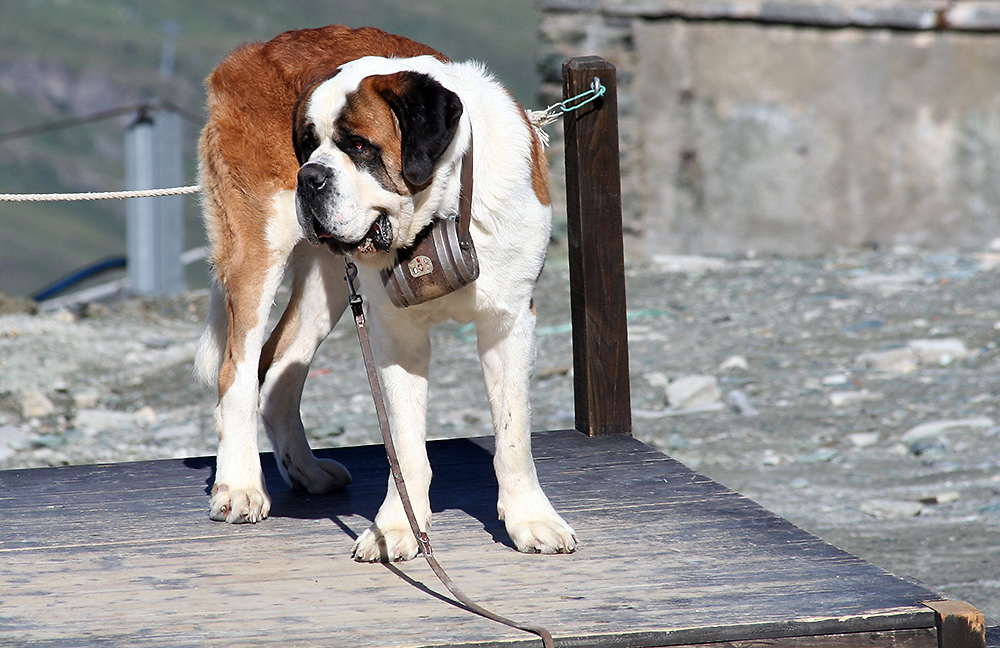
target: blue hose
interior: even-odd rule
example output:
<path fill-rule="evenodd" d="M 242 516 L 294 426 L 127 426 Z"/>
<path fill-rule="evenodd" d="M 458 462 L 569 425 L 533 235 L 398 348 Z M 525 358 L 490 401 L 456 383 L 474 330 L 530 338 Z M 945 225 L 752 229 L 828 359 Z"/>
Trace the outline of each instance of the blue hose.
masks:
<path fill-rule="evenodd" d="M 51 298 L 84 280 L 110 270 L 126 267 L 126 257 L 113 257 L 95 263 L 75 271 L 40 290 L 30 297 L 39 303 Z"/>

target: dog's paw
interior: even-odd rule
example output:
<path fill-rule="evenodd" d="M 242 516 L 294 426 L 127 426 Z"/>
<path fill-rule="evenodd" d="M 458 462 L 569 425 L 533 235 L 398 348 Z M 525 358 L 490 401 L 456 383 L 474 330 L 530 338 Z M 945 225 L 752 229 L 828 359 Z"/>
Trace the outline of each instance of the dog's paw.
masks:
<path fill-rule="evenodd" d="M 258 488 L 232 489 L 224 484 L 216 484 L 213 488 L 210 503 L 210 516 L 213 520 L 231 523 L 256 523 L 264 519 L 268 516 L 270 505 L 270 500 L 266 492 Z"/>
<path fill-rule="evenodd" d="M 286 481 L 293 489 L 305 491 L 311 494 L 324 494 L 342 490 L 354 480 L 348 470 L 340 463 L 330 459 L 318 459 L 310 456 L 308 460 L 297 464 L 284 460 L 281 465 L 281 472 Z"/>
<path fill-rule="evenodd" d="M 351 556 L 358 562 L 393 562 L 410 560 L 418 554 L 418 544 L 409 526 L 383 529 L 374 524 L 356 540 Z"/>
<path fill-rule="evenodd" d="M 558 514 L 542 495 L 530 505 L 510 507 L 498 506 L 499 517 L 504 520 L 509 535 L 518 550 L 524 553 L 572 553 L 577 549 L 578 540 L 575 532 Z"/>
<path fill-rule="evenodd" d="M 507 530 L 517 549 L 524 553 L 543 553 L 547 554 L 562 553 L 571 553 L 576 550 L 578 542 L 577 536 L 572 528 L 557 515 L 552 518 L 547 519 L 525 520 L 507 524 Z"/>

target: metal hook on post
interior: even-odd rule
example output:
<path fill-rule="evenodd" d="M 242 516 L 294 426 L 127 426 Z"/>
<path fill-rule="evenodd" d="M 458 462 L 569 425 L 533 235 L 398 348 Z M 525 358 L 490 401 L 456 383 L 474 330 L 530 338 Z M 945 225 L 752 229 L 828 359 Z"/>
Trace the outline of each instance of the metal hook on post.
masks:
<path fill-rule="evenodd" d="M 542 111 L 528 111 L 528 115 L 531 122 L 536 128 L 540 129 L 554 122 L 564 114 L 578 110 L 584 106 L 604 96 L 608 90 L 596 75 L 592 80 L 589 89 L 574 96 L 552 105 Z"/>

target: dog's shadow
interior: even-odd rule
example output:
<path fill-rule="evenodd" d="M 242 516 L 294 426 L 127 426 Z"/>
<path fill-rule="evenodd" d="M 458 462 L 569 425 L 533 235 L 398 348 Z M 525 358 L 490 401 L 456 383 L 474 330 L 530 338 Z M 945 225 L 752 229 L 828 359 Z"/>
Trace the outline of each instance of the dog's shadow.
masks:
<path fill-rule="evenodd" d="M 282 480 L 272 453 L 261 453 L 261 462 L 271 501 L 270 517 L 314 520 L 328 519 L 353 540 L 359 531 L 344 521 L 357 515 L 367 520 L 362 530 L 373 520 L 385 495 L 389 477 L 388 463 L 383 445 L 365 446 L 315 450 L 316 457 L 335 459 L 349 468 L 354 480 L 344 491 L 323 495 L 314 495 L 290 489 Z M 495 542 L 514 548 L 502 521 L 498 520 L 496 506 L 498 488 L 492 464 L 493 456 L 487 445 L 492 439 L 451 439 L 428 443 L 428 454 L 434 474 L 430 495 L 432 511 L 436 514 L 448 511 L 460 511 L 476 520 Z M 210 469 L 205 491 L 208 495 L 214 483 L 216 467 L 214 457 L 185 459 L 184 466 L 198 470 Z"/>

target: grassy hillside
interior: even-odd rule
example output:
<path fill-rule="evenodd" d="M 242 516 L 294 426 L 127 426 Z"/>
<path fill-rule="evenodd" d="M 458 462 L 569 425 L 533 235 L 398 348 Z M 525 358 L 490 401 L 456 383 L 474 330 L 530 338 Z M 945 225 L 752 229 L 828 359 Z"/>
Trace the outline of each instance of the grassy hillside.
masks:
<path fill-rule="evenodd" d="M 265 40 L 286 29 L 341 23 L 355 26 L 372 25 L 428 43 L 455 59 L 482 59 L 527 105 L 534 105 L 537 11 L 532 0 L 326 0 L 207 2 L 199 0 L 161 0 L 154 2 L 107 0 L 25 0 L 21 2 L 0 2 L 0 193 L 111 190 L 123 188 L 122 138 L 130 116 L 57 131 L 4 141 L 1 134 L 153 99 L 171 101 L 195 116 L 186 126 L 186 157 L 192 182 L 194 174 L 194 149 L 203 103 L 202 80 L 229 49 L 249 40 Z M 0 204 L 0 291 L 26 295 L 77 267 L 110 255 L 124 254 L 124 203 L 103 201 L 95 203 Z M 199 245 L 202 238 L 196 198 L 187 198 L 188 247 Z"/>

